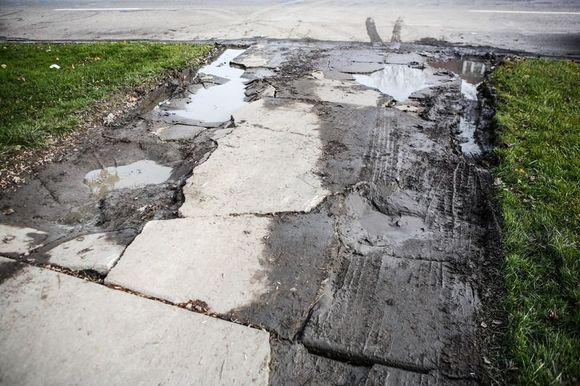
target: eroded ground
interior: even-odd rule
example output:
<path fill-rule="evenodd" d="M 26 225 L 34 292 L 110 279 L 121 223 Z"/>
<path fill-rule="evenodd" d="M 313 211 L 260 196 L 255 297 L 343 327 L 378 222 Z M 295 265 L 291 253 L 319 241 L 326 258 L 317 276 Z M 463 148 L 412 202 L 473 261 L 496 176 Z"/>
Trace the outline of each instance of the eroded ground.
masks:
<path fill-rule="evenodd" d="M 136 378 L 129 368 L 154 361 L 153 368 L 175 369 L 170 377 L 150 375 L 147 381 L 170 382 L 185 376 L 195 384 L 325 384 L 353 385 L 482 383 L 486 375 L 485 318 L 481 311 L 490 298 L 488 266 L 497 260 L 497 224 L 491 197 L 492 180 L 485 161 L 489 146 L 490 92 L 481 84 L 493 65 L 493 57 L 476 51 L 439 50 L 421 46 L 405 46 L 396 50 L 369 46 L 279 42 L 226 51 L 213 63 L 201 69 L 188 87 L 127 123 L 104 126 L 64 161 L 50 165 L 17 191 L 2 192 L 1 234 L 2 274 L 2 382 L 41 379 L 51 361 L 97 366 L 120 381 Z M 108 326 L 104 338 L 110 350 L 128 352 L 119 360 L 91 356 L 91 344 L 78 348 L 73 357 L 50 354 L 73 338 L 82 340 L 102 329 L 94 308 Z M 77 310 L 77 327 L 88 332 L 56 341 L 44 337 L 53 329 L 73 322 L 60 313 L 62 308 Z M 29 339 L 25 330 L 35 330 L 34 339 L 45 343 L 35 352 L 25 352 L 18 340 Z M 189 356 L 189 367 L 156 362 L 156 356 Z M 190 352 L 171 346 L 175 337 L 186 335 L 186 344 L 212 349 Z M 156 315 L 168 312 L 183 330 L 160 326 Z M 124 303 L 138 310 L 121 320 L 113 317 Z M 140 333 L 131 338 L 133 329 L 163 329 L 162 337 Z M 201 323 L 209 333 L 187 331 L 189 323 Z M 91 284 L 68 275 L 81 273 L 97 282 Z M 156 351 L 130 352 L 155 343 Z M 53 288 L 63 277 L 67 288 Z M 95 297 L 88 306 L 85 290 Z M 53 273 L 55 266 L 67 273 Z"/>

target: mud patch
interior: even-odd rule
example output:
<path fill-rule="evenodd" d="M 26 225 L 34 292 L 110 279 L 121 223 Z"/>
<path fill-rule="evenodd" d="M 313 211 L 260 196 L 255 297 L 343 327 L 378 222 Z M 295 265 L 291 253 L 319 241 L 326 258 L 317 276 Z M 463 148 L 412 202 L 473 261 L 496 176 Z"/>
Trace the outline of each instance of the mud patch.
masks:
<path fill-rule="evenodd" d="M 314 350 L 329 351 L 344 359 L 353 358 L 369 362 L 425 372 L 438 368 L 451 375 L 469 377 L 469 374 L 477 372 L 478 354 L 474 344 L 476 337 L 475 310 L 478 306 L 478 300 L 471 287 L 461 276 L 455 275 L 446 263 L 413 261 L 376 254 L 365 256 L 344 255 L 344 265 L 334 283 L 336 290 L 325 292 L 306 327 L 304 335 L 304 344 Z"/>
<path fill-rule="evenodd" d="M 2 257 L 0 255 L 0 284 L 1 284 L 15 276 L 25 267 L 25 265 Z"/>
<path fill-rule="evenodd" d="M 323 385 L 346 386 L 364 386 L 369 371 L 368 367 L 356 366 L 336 361 L 309 353 L 304 347 L 298 344 L 292 344 L 271 340 L 271 367 L 270 380 L 269 384 L 273 386 L 284 385 Z"/>
<path fill-rule="evenodd" d="M 329 267 L 335 264 L 337 243 L 334 237 L 334 221 L 328 209 L 328 204 L 324 204 L 315 211 L 307 214 L 293 214 L 274 216 L 270 225 L 268 235 L 264 241 L 264 248 L 262 254 L 263 276 L 267 281 L 268 292 L 261 296 L 257 301 L 246 307 L 232 311 L 228 318 L 262 326 L 284 338 L 294 340 L 302 330 L 312 306 L 316 302 L 320 285 L 329 273 Z"/>

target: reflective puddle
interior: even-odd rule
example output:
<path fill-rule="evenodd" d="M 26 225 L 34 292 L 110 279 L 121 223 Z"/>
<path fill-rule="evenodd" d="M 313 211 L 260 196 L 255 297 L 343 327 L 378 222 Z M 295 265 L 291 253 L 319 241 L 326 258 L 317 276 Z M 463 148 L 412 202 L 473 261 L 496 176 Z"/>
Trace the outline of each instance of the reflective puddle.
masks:
<path fill-rule="evenodd" d="M 398 101 L 405 101 L 413 93 L 422 89 L 432 86 L 433 84 L 427 77 L 424 71 L 420 69 L 409 67 L 405 65 L 386 64 L 383 69 L 372 73 L 369 75 L 354 75 L 354 79 L 359 83 L 368 87 L 377 89 L 383 93 L 391 96 Z"/>
<path fill-rule="evenodd" d="M 93 194 L 103 195 L 109 191 L 126 188 L 134 188 L 141 187 L 152 184 L 159 184 L 168 180 L 173 168 L 160 165 L 151 160 L 141 160 L 128 165 L 93 170 L 87 173 L 84 178 L 84 183 L 89 186 Z"/>
<path fill-rule="evenodd" d="M 458 137 L 461 150 L 466 155 L 475 156 L 482 153 L 482 149 L 480 145 L 476 140 L 476 135 L 478 120 L 478 104 L 477 87 L 483 81 L 487 67 L 484 63 L 477 61 L 461 59 L 451 59 L 447 60 L 431 61 L 428 64 L 433 68 L 446 70 L 452 72 L 461 78 L 461 92 L 464 98 L 466 107 L 460 119 Z"/>
<path fill-rule="evenodd" d="M 435 69 L 446 70 L 456 74 L 469 83 L 475 85 L 483 81 L 486 69 L 486 65 L 482 62 L 470 60 L 453 58 L 453 59 L 432 60 L 427 63 Z"/>
<path fill-rule="evenodd" d="M 214 62 L 200 69 L 198 73 L 203 86 L 194 92 L 190 93 L 187 97 L 173 100 L 155 108 L 160 110 L 159 113 L 174 122 L 199 125 L 221 123 L 230 120 L 233 113 L 246 104 L 245 99 L 245 81 L 242 77 L 244 70 L 229 66 L 232 60 L 245 51 L 240 49 L 228 49 Z"/>

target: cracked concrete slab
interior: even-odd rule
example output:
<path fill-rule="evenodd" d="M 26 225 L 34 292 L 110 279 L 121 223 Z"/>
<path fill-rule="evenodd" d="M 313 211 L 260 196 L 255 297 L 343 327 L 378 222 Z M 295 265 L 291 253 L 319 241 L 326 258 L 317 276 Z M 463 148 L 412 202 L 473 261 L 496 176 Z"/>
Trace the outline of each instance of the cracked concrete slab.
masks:
<path fill-rule="evenodd" d="M 118 264 L 112 269 L 106 279 L 106 284 L 117 285 L 150 296 L 167 300 L 174 303 L 185 303 L 198 300 L 206 303 L 210 311 L 218 313 L 226 313 L 234 309 L 250 304 L 267 291 L 262 254 L 264 237 L 268 235 L 269 218 L 264 217 L 246 216 L 234 217 L 201 217 L 149 222 L 126 250 Z"/>
<path fill-rule="evenodd" d="M 327 287 L 304 331 L 304 344 L 315 350 L 329 352 L 341 357 L 423 371 L 441 369 L 444 373 L 455 376 L 468 376 L 476 371 L 475 364 L 479 363 L 476 341 L 476 312 L 479 302 L 476 292 L 465 278 L 453 272 L 452 266 L 440 262 L 411 260 L 383 255 L 378 253 L 364 256 L 344 255 L 344 264 L 333 283 Z"/>
<path fill-rule="evenodd" d="M 1 271 L 20 265 L 19 270 L 0 284 L 0 346 L 0 361 L 1 385 L 64 384 L 102 385 L 105 379 L 107 384 L 181 384 L 268 385 L 270 355 L 269 336 L 266 332 L 212 318 L 55 272 L 30 266 L 24 266 L 0 257 Z"/>
<path fill-rule="evenodd" d="M 4 224 L 0 224 L 0 253 L 14 255 L 26 254 L 35 249 L 41 246 L 43 241 L 48 237 L 47 233 L 33 228 L 25 227 L 21 227 Z"/>
<path fill-rule="evenodd" d="M 253 213 L 260 214 L 278 212 L 302 211 L 307 212 L 320 203 L 329 192 L 323 188 L 319 177 L 315 174 L 317 162 L 322 152 L 322 145 L 319 139 L 311 135 L 317 128 L 317 117 L 312 113 L 309 105 L 301 103 L 290 103 L 284 107 L 266 106 L 261 102 L 253 102 L 249 112 L 243 110 L 236 115 L 244 122 L 234 129 L 231 134 L 218 140 L 218 147 L 205 163 L 196 168 L 183 189 L 185 200 L 179 212 L 185 217 Z M 264 121 L 262 121 L 256 111 L 263 112 Z M 296 149 L 300 149 L 300 157 L 296 157 Z M 290 121 L 289 116 L 296 120 Z"/>
<path fill-rule="evenodd" d="M 105 276 L 118 260 L 134 234 L 131 232 L 112 232 L 110 233 L 99 233 L 82 235 L 78 236 L 71 240 L 62 243 L 46 252 L 47 262 L 56 265 L 78 271 L 87 270 L 93 270 Z"/>

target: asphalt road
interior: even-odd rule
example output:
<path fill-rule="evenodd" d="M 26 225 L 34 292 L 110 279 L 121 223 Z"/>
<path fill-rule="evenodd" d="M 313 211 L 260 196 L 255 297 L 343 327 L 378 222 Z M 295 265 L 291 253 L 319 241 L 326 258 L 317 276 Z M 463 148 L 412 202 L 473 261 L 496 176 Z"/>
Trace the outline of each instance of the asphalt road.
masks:
<path fill-rule="evenodd" d="M 389 42 L 396 34 L 396 27 L 400 30 L 401 41 L 408 42 L 425 38 L 440 39 L 455 43 L 490 46 L 544 54 L 580 56 L 580 2 L 576 0 L 529 1 L 517 0 L 482 0 L 462 1 L 432 0 L 412 2 L 389 0 L 354 0 L 338 1 L 316 0 L 241 1 L 231 0 L 194 1 L 172 0 L 119 1 L 59 0 L 55 1 L 31 0 L 20 1 L 2 0 L 0 4 L 0 37 L 22 39 L 157 39 L 178 40 L 249 39 L 259 37 L 282 39 L 308 39 L 343 41 L 369 41 L 371 35 L 376 39 L 376 34 L 367 32 L 367 18 L 373 18 L 377 33 L 381 40 Z"/>

